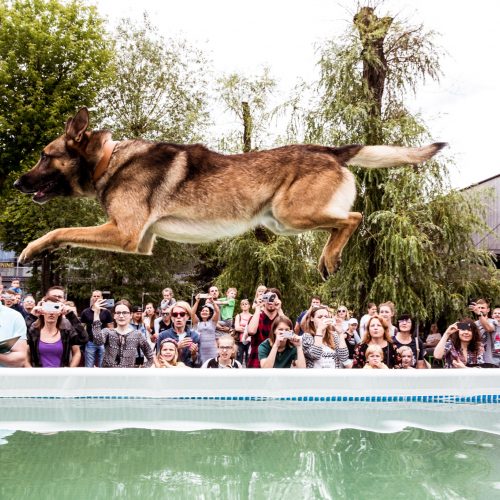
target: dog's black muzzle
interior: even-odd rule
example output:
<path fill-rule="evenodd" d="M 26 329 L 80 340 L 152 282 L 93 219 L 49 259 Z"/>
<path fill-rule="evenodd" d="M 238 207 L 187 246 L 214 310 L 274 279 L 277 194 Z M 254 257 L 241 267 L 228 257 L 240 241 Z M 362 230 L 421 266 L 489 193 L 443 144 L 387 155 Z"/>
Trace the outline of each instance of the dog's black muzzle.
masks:
<path fill-rule="evenodd" d="M 13 186 L 17 189 L 23 193 L 30 194 L 36 192 L 36 188 L 27 186 L 23 183 L 23 178 L 21 177 L 14 182 Z"/>

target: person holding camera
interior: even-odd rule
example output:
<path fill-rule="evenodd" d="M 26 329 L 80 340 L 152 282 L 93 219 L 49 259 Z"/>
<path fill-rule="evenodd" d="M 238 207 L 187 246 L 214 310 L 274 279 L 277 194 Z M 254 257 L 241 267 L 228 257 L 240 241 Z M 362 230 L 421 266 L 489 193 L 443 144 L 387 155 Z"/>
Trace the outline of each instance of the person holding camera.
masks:
<path fill-rule="evenodd" d="M 331 316 L 327 306 L 320 306 L 318 307 L 313 307 L 306 317 L 305 330 L 302 337 L 302 341 L 307 368 L 343 368 L 345 363 L 347 363 L 349 358 L 349 352 L 341 326 L 341 323 L 337 323 Z M 334 330 L 338 327 L 338 331 Z"/>
<path fill-rule="evenodd" d="M 268 339 L 272 324 L 275 318 L 281 314 L 281 295 L 278 289 L 274 288 L 270 288 L 259 298 L 256 304 L 255 311 L 247 327 L 247 332 L 251 339 L 251 351 L 248 359 L 247 368 L 260 368 L 261 364 L 259 360 L 259 347 L 264 341 Z"/>
<path fill-rule="evenodd" d="M 490 304 L 485 299 L 481 298 L 469 304 L 469 310 L 473 312 L 476 315 L 477 319 L 475 323 L 479 332 L 484 351 L 483 357 L 485 362 L 490 364 L 495 362 L 493 355 L 495 338 L 495 325 L 494 320 L 489 318 L 488 315 L 490 311 Z"/>
<path fill-rule="evenodd" d="M 203 365 L 207 360 L 217 356 L 217 347 L 216 336 L 217 323 L 219 319 L 219 307 L 217 302 L 210 297 L 206 299 L 206 301 L 199 311 L 198 310 L 200 303 L 201 294 L 197 294 L 195 298 L 195 302 L 193 306 L 193 313 L 192 317 L 193 327 L 199 336 L 199 364 Z"/>
<path fill-rule="evenodd" d="M 88 341 L 85 346 L 85 351 L 84 355 L 85 361 L 85 367 L 90 368 L 95 367 L 93 366 L 101 367 L 102 365 L 104 353 L 104 346 L 98 346 L 94 344 L 93 339 L 92 325 L 94 320 L 94 312 L 92 307 L 96 301 L 104 299 L 101 290 L 93 290 L 90 300 L 90 307 L 83 310 L 80 317 L 80 321 L 84 324 L 88 335 Z M 107 308 L 101 308 L 99 315 L 99 319 L 102 325 L 105 325 L 106 328 L 113 328 L 113 317 Z"/>
<path fill-rule="evenodd" d="M 306 362 L 302 346 L 302 338 L 293 332 L 293 323 L 288 317 L 281 315 L 277 315 L 273 321 L 269 333 L 269 338 L 263 341 L 258 348 L 258 355 L 261 368 L 298 368 L 306 368 Z"/>
<path fill-rule="evenodd" d="M 94 321 L 92 326 L 94 339 L 94 344 L 104 346 L 104 357 L 102 365 L 103 368 L 121 368 L 150 367 L 154 360 L 152 351 L 147 339 L 130 325 L 132 308 L 129 302 L 125 300 L 118 301 L 115 305 L 114 310 L 114 319 L 117 326 L 114 328 L 102 328 L 102 324 L 100 320 L 100 312 L 105 306 L 105 300 L 97 300 L 92 306 L 94 313 Z"/>
<path fill-rule="evenodd" d="M 484 363 L 483 354 L 484 351 L 479 330 L 475 322 L 469 318 L 463 318 L 463 319 L 449 326 L 434 350 L 434 357 L 439 360 L 443 358 L 444 368 L 466 368 L 472 365 L 480 365 Z"/>
<path fill-rule="evenodd" d="M 81 357 L 80 345 L 86 343 L 88 339 L 87 332 L 77 317 L 75 308 L 70 307 L 59 301 L 57 297 L 47 296 L 32 310 L 38 315 L 38 319 L 33 323 L 28 332 L 27 339 L 28 344 L 27 361 L 26 366 L 31 367 L 40 367 L 44 368 L 59 367 L 78 367 Z M 68 327 L 61 327 L 64 314 L 71 325 Z"/>

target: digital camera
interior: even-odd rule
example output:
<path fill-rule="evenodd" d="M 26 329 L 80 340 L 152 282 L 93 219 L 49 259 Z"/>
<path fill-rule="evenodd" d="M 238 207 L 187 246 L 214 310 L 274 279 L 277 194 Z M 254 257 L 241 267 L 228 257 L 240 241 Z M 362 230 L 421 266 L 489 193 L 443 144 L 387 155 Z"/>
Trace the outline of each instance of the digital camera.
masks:
<path fill-rule="evenodd" d="M 291 331 L 287 331 L 283 333 L 283 337 L 287 339 L 290 339 L 294 337 L 294 332 L 290 330 Z"/>
<path fill-rule="evenodd" d="M 63 305 L 62 303 L 52 302 L 53 301 L 48 301 L 43 303 L 42 307 L 42 311 L 45 312 L 50 312 L 54 313 L 62 311 Z"/>
<path fill-rule="evenodd" d="M 275 301 L 277 294 L 272 292 L 267 292 L 262 295 L 262 301 L 268 303 L 272 303 Z"/>
<path fill-rule="evenodd" d="M 114 307 L 115 303 L 115 300 L 111 298 L 108 299 L 107 298 L 103 305 L 106 308 L 110 308 Z"/>

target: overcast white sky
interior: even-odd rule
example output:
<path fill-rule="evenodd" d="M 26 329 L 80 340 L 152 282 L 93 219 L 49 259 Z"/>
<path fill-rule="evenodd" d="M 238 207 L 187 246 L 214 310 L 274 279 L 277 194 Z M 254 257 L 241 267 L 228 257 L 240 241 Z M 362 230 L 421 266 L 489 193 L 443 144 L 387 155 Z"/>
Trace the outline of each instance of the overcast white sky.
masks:
<path fill-rule="evenodd" d="M 139 18 L 145 10 L 164 36 L 182 36 L 204 51 L 213 62 L 215 71 L 221 73 L 236 72 L 252 75 L 260 74 L 263 67 L 269 66 L 272 77 L 278 80 L 284 91 L 293 87 L 299 78 L 312 83 L 317 77 L 316 63 L 318 58 L 315 48 L 323 41 L 342 34 L 351 21 L 355 6 L 354 1 L 309 0 L 90 0 L 113 23 L 121 17 Z M 387 13 L 418 23 L 439 33 L 437 41 L 448 54 L 440 60 L 444 75 L 439 83 L 429 83 L 422 87 L 411 107 L 421 114 L 436 141 L 447 141 L 450 145 L 448 152 L 456 161 L 452 181 L 455 187 L 463 187 L 486 179 L 500 173 L 500 159 L 491 156 L 492 147 L 499 139 L 500 102 L 497 76 L 498 66 L 500 3 L 495 0 L 476 0 L 472 2 L 459 2 L 455 0 L 420 0 L 416 2 L 404 0 L 388 0 L 376 10 L 381 15 Z"/>

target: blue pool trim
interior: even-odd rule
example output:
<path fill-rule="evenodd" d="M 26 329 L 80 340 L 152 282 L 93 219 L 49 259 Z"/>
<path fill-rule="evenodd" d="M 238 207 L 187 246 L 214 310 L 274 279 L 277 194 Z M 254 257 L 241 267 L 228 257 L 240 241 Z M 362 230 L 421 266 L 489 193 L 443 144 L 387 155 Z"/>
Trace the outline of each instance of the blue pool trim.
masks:
<path fill-rule="evenodd" d="M 459 396 L 455 395 L 412 395 L 404 396 L 378 395 L 356 396 L 295 396 L 285 397 L 249 396 L 191 396 L 169 397 L 127 396 L 118 395 L 108 396 L 98 395 L 76 396 L 0 396 L 0 400 L 4 399 L 41 400 L 160 400 L 166 400 L 229 401 L 279 401 L 302 402 L 353 402 L 376 403 L 418 403 L 483 404 L 500 404 L 500 395 L 492 394 L 486 395 Z"/>

